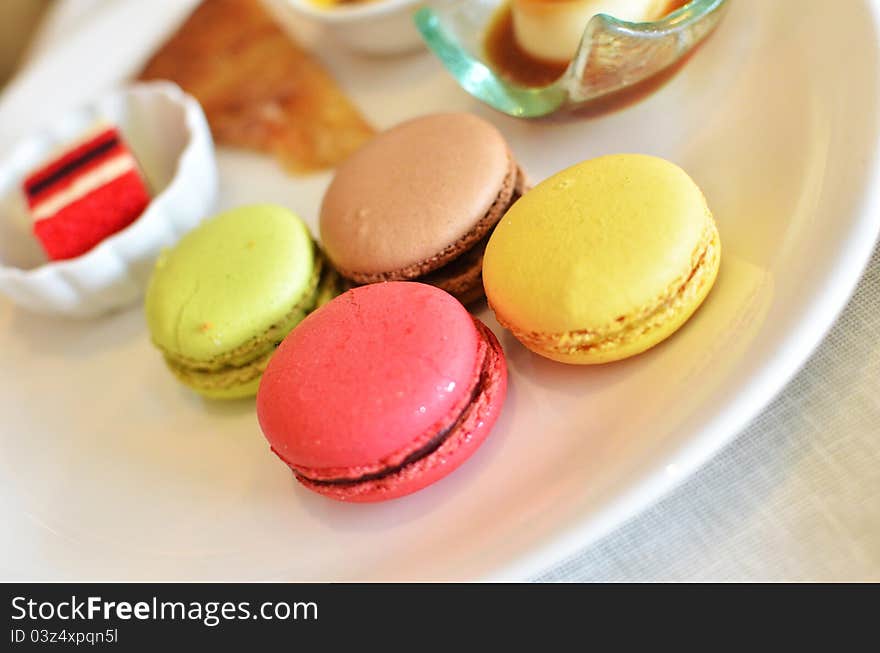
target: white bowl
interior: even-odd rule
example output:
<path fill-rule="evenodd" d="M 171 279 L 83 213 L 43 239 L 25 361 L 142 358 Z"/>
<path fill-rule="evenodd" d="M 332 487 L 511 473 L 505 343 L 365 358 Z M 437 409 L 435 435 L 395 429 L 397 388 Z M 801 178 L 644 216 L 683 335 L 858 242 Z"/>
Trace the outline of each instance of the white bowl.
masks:
<path fill-rule="evenodd" d="M 282 20 L 307 22 L 318 25 L 334 40 L 352 50 L 365 53 L 383 55 L 396 54 L 414 50 L 423 46 L 423 41 L 413 22 L 413 14 L 424 3 L 419 0 L 378 0 L 374 2 L 328 9 L 321 8 L 309 0 L 264 0 Z"/>
<path fill-rule="evenodd" d="M 0 291 L 18 304 L 36 312 L 84 317 L 93 316 L 129 305 L 142 297 L 156 256 L 202 220 L 211 210 L 217 191 L 217 174 L 212 137 L 199 103 L 168 81 L 134 85 L 106 96 L 90 106 L 71 113 L 19 143 L 0 162 Z M 140 163 L 153 197 L 145 212 L 129 226 L 105 240 L 84 255 L 68 260 L 48 262 L 31 230 L 31 222 L 20 185 L 25 176 L 48 159 L 59 148 L 77 139 L 100 119 L 117 126 Z"/>

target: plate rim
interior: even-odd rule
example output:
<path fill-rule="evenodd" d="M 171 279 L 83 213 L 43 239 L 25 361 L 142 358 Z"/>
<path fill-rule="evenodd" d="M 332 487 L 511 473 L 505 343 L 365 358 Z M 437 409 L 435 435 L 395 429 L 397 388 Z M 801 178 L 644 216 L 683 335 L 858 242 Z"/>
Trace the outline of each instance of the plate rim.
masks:
<path fill-rule="evenodd" d="M 658 457 L 656 464 L 625 483 L 620 492 L 616 492 L 585 518 L 571 520 L 555 528 L 548 529 L 522 552 L 496 563 L 480 564 L 471 581 L 520 581 L 529 580 L 587 549 L 667 496 L 741 435 L 745 427 L 780 394 L 814 354 L 853 296 L 880 238 L 880 114 L 875 118 L 876 134 L 864 172 L 865 191 L 859 198 L 853 212 L 856 216 L 846 237 L 842 239 L 837 257 L 839 264 L 817 283 L 812 299 L 800 307 L 800 315 L 792 331 L 724 406 L 665 457 Z M 880 0 L 866 0 L 865 5 L 871 15 L 875 32 L 880 34 Z M 673 476 L 664 472 L 664 467 L 673 462 L 680 472 Z M 278 579 L 295 580 L 282 573 Z M 880 57 L 880 45 L 874 44 L 875 51 Z"/>
<path fill-rule="evenodd" d="M 880 244 L 880 113 L 875 118 L 875 137 L 870 159 L 866 164 L 866 192 L 860 197 L 859 216 L 849 234 L 844 240 L 837 258 L 840 263 L 820 284 L 813 300 L 804 307 L 795 327 L 783 343 L 729 402 L 709 420 L 707 424 L 684 442 L 666 458 L 658 461 L 652 470 L 628 485 L 625 490 L 607 501 L 591 516 L 547 533 L 526 553 L 481 574 L 478 580 L 486 582 L 510 582 L 532 580 L 592 546 L 661 501 L 693 476 L 724 449 L 735 442 L 747 427 L 782 393 L 818 350 L 852 298 L 867 269 L 874 251 Z M 875 33 L 880 35 L 880 0 L 867 0 L 865 6 L 870 10 Z M 673 464 L 677 473 L 668 475 L 664 469 Z M 880 63 L 880 41 L 873 47 Z"/>

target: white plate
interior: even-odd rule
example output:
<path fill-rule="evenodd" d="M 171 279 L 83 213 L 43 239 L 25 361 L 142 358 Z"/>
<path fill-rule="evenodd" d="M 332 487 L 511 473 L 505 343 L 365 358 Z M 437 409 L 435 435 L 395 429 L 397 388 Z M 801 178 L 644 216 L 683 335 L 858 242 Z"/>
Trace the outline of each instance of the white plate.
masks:
<path fill-rule="evenodd" d="M 139 309 L 89 323 L 40 318 L 0 302 L 0 544 L 2 576 L 7 579 L 221 579 L 358 580 L 526 578 L 597 538 L 659 497 L 732 439 L 802 365 L 848 299 L 880 229 L 878 154 L 878 7 L 866 0 L 840 4 L 814 0 L 737 0 L 722 27 L 677 78 L 649 100 L 620 113 L 591 121 L 526 123 L 502 117 L 476 106 L 428 56 L 372 61 L 329 51 L 321 53 L 369 116 L 381 127 L 431 109 L 468 108 L 487 116 L 508 136 L 521 161 L 535 180 L 581 159 L 612 152 L 639 151 L 662 155 L 686 167 L 703 187 L 719 222 L 725 249 L 721 277 L 705 306 L 681 332 L 655 350 L 629 361 L 594 369 L 561 366 L 530 355 L 483 313 L 502 338 L 512 373 L 509 399 L 493 435 L 475 456 L 453 475 L 419 494 L 384 505 L 336 504 L 300 489 L 284 466 L 270 454 L 255 420 L 252 402 L 206 404 L 175 383 L 149 344 Z M 313 225 L 327 174 L 304 180 L 284 176 L 272 161 L 226 151 L 220 161 L 223 206 L 254 200 L 274 200 L 297 209 Z M 35 62 L 25 87 L 36 89 L 65 67 L 57 60 Z"/>

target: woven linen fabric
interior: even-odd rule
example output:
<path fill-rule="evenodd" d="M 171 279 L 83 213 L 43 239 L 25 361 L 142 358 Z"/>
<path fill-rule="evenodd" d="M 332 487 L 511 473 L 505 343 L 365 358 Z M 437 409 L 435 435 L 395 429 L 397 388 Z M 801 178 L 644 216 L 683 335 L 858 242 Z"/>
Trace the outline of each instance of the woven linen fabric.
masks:
<path fill-rule="evenodd" d="M 651 508 L 575 556 L 548 570 L 539 581 L 880 581 L 880 251 L 878 247 L 850 303 L 824 342 L 786 389 L 731 444 L 693 476 Z"/>

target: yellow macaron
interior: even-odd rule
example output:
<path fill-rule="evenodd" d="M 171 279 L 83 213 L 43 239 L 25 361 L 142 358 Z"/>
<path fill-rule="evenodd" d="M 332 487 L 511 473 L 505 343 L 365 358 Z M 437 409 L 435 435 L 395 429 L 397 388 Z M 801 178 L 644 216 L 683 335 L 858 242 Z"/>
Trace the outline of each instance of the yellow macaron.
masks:
<path fill-rule="evenodd" d="M 486 296 L 500 323 L 532 351 L 558 361 L 577 364 L 606 363 L 642 353 L 671 335 L 688 320 L 709 293 L 719 270 L 721 246 L 715 222 L 700 189 L 681 168 L 663 159 L 644 155 L 610 155 L 581 163 L 552 176 L 524 195 L 499 222 L 486 248 L 483 271 Z"/>

